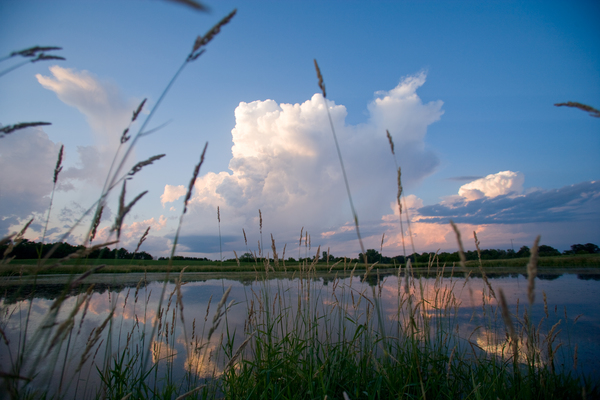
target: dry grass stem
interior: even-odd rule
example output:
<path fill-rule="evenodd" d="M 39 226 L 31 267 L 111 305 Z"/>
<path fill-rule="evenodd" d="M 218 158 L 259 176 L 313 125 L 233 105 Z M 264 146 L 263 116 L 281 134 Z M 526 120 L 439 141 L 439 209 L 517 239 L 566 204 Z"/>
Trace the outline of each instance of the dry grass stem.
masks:
<path fill-rule="evenodd" d="M 19 245 L 24 239 L 24 235 L 28 228 L 35 219 L 31 218 L 16 235 L 9 235 L 1 241 L 9 243 L 6 250 L 4 251 L 2 263 L 3 264 L 7 263 L 10 260 L 7 260 L 7 256 L 11 253 L 15 246 Z"/>
<path fill-rule="evenodd" d="M 271 243 L 272 241 L 271 247 L 273 252 L 273 256 L 275 265 L 275 267 L 278 271 L 279 267 L 279 260 L 278 255 L 276 251 L 276 246 L 275 241 L 272 234 L 271 235 Z"/>
<path fill-rule="evenodd" d="M 535 296 L 534 290 L 535 288 L 535 280 L 537 273 L 538 253 L 538 249 L 541 236 L 538 235 L 531 249 L 530 254 L 530 259 L 527 265 L 528 283 L 528 299 L 531 306 L 534 302 Z"/>
<path fill-rule="evenodd" d="M 175 400 L 182 400 L 189 396 L 193 395 L 194 394 L 199 391 L 205 387 L 206 387 L 206 384 L 202 384 L 194 389 L 183 394 L 177 397 Z M 169 0 L 172 1 L 183 1 L 181 0 Z"/>
<path fill-rule="evenodd" d="M 379 263 L 379 261 L 376 262 L 372 264 L 373 265 L 368 266 L 363 277 L 362 282 L 365 282 L 370 272 L 373 268 L 373 267 Z"/>
<path fill-rule="evenodd" d="M 327 114 L 335 144 L 341 168 L 348 197 L 355 225 L 357 237 L 360 245 L 364 263 L 366 268 L 368 265 L 366 254 L 360 232 L 358 216 L 353 203 L 350 189 L 344 164 L 332 119 L 329 111 L 329 107 L 327 103 L 326 96 L 325 86 L 321 72 L 316 59 L 314 59 L 314 63 L 318 79 L 318 84 L 322 91 L 323 95 L 323 100 Z"/>
<path fill-rule="evenodd" d="M 515 329 L 510 316 L 508 306 L 503 292 L 501 288 L 499 290 L 499 302 L 500 304 L 502 317 L 508 330 L 509 335 L 513 349 L 514 362 L 517 363 L 518 361 L 518 338 L 516 334 Z"/>
<path fill-rule="evenodd" d="M 459 249 L 460 264 L 462 269 L 465 274 L 466 279 L 465 280 L 465 285 L 468 277 L 467 273 L 468 273 L 466 266 L 466 258 L 460 232 L 456 224 L 451 220 L 450 219 L 450 223 L 455 233 L 456 238 L 458 243 Z"/>
<path fill-rule="evenodd" d="M 212 335 L 218 327 L 220 323 L 221 319 L 224 314 L 224 311 L 222 311 L 223 306 L 226 302 L 228 297 L 231 290 L 231 286 L 229 286 L 223 295 L 221 299 L 217 305 L 217 309 L 216 310 L 213 318 L 212 325 L 209 331 L 207 341 L 210 341 Z"/>
<path fill-rule="evenodd" d="M 118 243 L 118 241 L 111 241 L 91 246 L 83 249 L 77 250 L 77 251 L 66 256 L 60 259 L 56 262 L 48 266 L 44 266 L 44 269 L 50 269 L 58 266 L 67 261 L 72 259 L 76 259 L 88 256 L 89 254 L 104 247 L 107 247 L 112 245 Z"/>
<path fill-rule="evenodd" d="M 140 239 L 138 243 L 134 252 L 134 254 L 136 254 L 147 237 L 150 229 L 151 229 L 151 226 L 148 226 L 148 227 Z"/>
<path fill-rule="evenodd" d="M 250 334 L 239 347 L 235 353 L 228 362 L 224 368 L 224 371 L 226 371 L 231 367 L 232 367 L 237 359 L 240 355 L 243 350 L 254 336 L 256 332 L 257 331 L 255 331 Z"/>
<path fill-rule="evenodd" d="M 101 265 L 96 266 L 87 271 L 80 275 L 71 282 L 70 287 L 72 289 L 76 288 L 78 286 L 89 276 L 97 272 L 102 269 L 106 266 L 105 264 L 101 264 Z M 93 285 L 90 286 L 93 287 Z"/>
<path fill-rule="evenodd" d="M 399 214 L 401 219 L 402 211 L 401 198 L 403 190 L 403 189 L 401 181 L 401 169 L 402 168 L 398 167 L 397 174 L 397 201 L 399 212 Z"/>
<path fill-rule="evenodd" d="M 474 238 L 475 244 L 477 250 L 479 262 L 479 268 L 482 275 L 482 278 L 488 289 L 491 295 L 496 299 L 496 295 L 487 277 L 487 275 L 484 270 L 482 264 L 481 256 L 480 243 L 477 237 L 477 235 L 475 231 L 473 231 Z"/>
<path fill-rule="evenodd" d="M 588 105 L 582 104 L 583 103 L 574 102 L 568 101 L 570 102 L 563 103 L 559 103 L 553 104 L 558 107 L 565 106 L 580 109 L 580 110 L 588 112 L 590 116 L 598 118 L 600 118 L 600 110 L 598 110 Z"/>

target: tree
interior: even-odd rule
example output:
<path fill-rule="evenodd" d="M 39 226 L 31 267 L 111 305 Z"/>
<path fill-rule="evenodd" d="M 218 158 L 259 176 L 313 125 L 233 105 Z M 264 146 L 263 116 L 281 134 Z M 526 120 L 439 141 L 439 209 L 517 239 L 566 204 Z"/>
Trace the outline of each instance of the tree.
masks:
<path fill-rule="evenodd" d="M 522 246 L 517 253 L 516 252 L 517 257 L 523 258 L 524 257 L 530 257 L 530 248 L 527 246 Z"/>
<path fill-rule="evenodd" d="M 540 257 L 555 256 L 556 256 L 560 255 L 560 252 L 556 249 L 550 246 L 544 245 L 540 245 L 538 249 L 538 253 Z"/>
<path fill-rule="evenodd" d="M 322 259 L 324 262 L 333 261 L 334 257 L 333 255 L 326 253 L 328 252 L 323 251 L 322 255 Z"/>
<path fill-rule="evenodd" d="M 153 260 L 153 257 L 148 253 L 144 251 L 142 251 L 134 254 L 133 259 L 142 260 Z"/>
<path fill-rule="evenodd" d="M 252 253 L 246 252 L 238 259 L 242 262 L 250 262 L 254 260 L 254 257 Z"/>
<path fill-rule="evenodd" d="M 597 245 L 590 243 L 588 243 L 584 245 L 580 244 L 575 244 L 571 246 L 571 251 L 572 249 L 573 254 L 593 254 L 600 253 L 600 249 Z"/>
<path fill-rule="evenodd" d="M 420 255 L 417 254 L 419 253 L 415 253 L 416 258 L 416 262 L 421 263 L 428 263 L 431 258 L 431 254 L 434 254 L 425 252 Z"/>
<path fill-rule="evenodd" d="M 374 263 L 381 260 L 381 254 L 377 251 L 373 249 L 368 249 L 366 252 L 366 256 L 368 264 L 369 263 Z M 363 253 L 359 253 L 359 260 L 362 261 L 364 260 L 363 255 Z"/>

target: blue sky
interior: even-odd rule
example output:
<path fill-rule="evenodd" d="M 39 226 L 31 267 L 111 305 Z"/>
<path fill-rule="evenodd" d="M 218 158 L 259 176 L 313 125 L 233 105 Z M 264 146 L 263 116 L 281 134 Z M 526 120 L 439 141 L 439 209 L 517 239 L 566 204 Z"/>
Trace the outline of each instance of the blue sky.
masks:
<path fill-rule="evenodd" d="M 148 111 L 190 51 L 195 39 L 236 7 L 239 12 L 208 46 L 205 54 L 185 68 L 150 123 L 150 128 L 167 125 L 138 142 L 128 165 L 165 152 L 166 157 L 141 171 L 128 183 L 127 200 L 144 190 L 149 191 L 126 219 L 120 245 L 133 249 L 148 225 L 152 228 L 143 249 L 158 257 L 169 252 L 191 174 L 206 141 L 210 145 L 182 228 L 180 254 L 219 258 L 216 208 L 220 206 L 224 256 L 256 249 L 260 238 L 258 209 L 263 215 L 263 247 L 270 248 L 270 235 L 294 257 L 301 229 L 310 233 L 312 247 L 330 248 L 334 255 L 356 255 L 359 250 L 332 137 L 312 62 L 316 57 L 324 76 L 330 109 L 338 135 L 367 248 L 379 248 L 384 233 L 384 255 L 403 253 L 396 206 L 396 171 L 384 131 L 388 128 L 394 139 L 416 251 L 454 251 L 457 245 L 447 221 L 454 218 L 467 238 L 476 230 L 484 248 L 529 247 L 538 233 L 544 243 L 564 250 L 574 243 L 600 243 L 600 156 L 600 120 L 576 109 L 552 106 L 558 102 L 574 101 L 600 107 L 600 5 L 592 1 L 554 2 L 516 1 L 484 2 L 399 1 L 393 2 L 233 1 L 205 2 L 211 13 L 200 13 L 171 1 L 35 1 L 1 2 L 0 55 L 36 45 L 58 45 L 67 61 L 30 63 L 0 78 L 0 125 L 31 121 L 49 121 L 53 125 L 19 131 L 0 139 L 0 234 L 14 232 L 32 216 L 36 219 L 27 237 L 40 240 L 45 220 L 58 148 L 65 145 L 65 159 L 54 201 L 48 240 L 57 240 L 98 197 L 121 134 L 138 102 L 148 97 Z M 96 244 L 108 239 L 117 208 L 117 192 L 110 199 Z M 81 244 L 89 218 L 68 239 Z M 2 71 L 19 60 L 2 61 Z M 248 233 L 248 249 L 241 231 Z"/>

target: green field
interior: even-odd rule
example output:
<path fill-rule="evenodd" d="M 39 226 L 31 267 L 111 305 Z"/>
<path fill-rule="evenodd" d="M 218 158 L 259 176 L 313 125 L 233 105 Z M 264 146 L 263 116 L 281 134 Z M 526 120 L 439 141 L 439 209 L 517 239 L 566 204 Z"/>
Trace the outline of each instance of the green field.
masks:
<path fill-rule="evenodd" d="M 98 272 L 106 273 L 181 272 L 185 267 L 185 272 L 260 272 L 265 270 L 265 263 L 261 261 L 253 262 L 243 262 L 227 261 L 223 262 L 178 260 L 170 262 L 166 260 L 70 260 L 53 267 L 51 260 L 42 268 L 38 267 L 38 260 L 14 260 L 11 264 L 0 265 L 0 276 L 63 274 L 83 273 L 96 266 L 105 265 Z M 568 271 L 579 273 L 578 269 L 585 268 L 600 268 L 600 254 L 585 254 L 583 255 L 566 255 L 551 257 L 544 257 L 539 259 L 539 268 L 543 269 L 547 268 L 557 272 Z M 502 260 L 482 260 L 482 267 L 489 272 L 519 271 L 527 266 L 528 258 L 517 258 Z M 330 271 L 352 270 L 356 264 L 358 270 L 364 269 L 363 263 L 349 262 L 329 263 L 319 262 L 313 266 L 316 271 Z M 300 271 L 301 265 L 297 262 L 279 262 L 279 266 L 275 265 L 272 260 L 268 263 L 272 271 Z M 423 271 L 435 267 L 443 267 L 443 264 L 430 265 L 423 263 L 414 263 L 414 269 Z M 466 261 L 466 267 L 474 272 L 479 271 L 479 261 Z M 390 264 L 376 264 L 375 269 L 384 269 L 398 267 Z M 448 263 L 445 267 L 449 270 L 454 266 Z M 458 268 L 457 262 L 454 268 Z"/>

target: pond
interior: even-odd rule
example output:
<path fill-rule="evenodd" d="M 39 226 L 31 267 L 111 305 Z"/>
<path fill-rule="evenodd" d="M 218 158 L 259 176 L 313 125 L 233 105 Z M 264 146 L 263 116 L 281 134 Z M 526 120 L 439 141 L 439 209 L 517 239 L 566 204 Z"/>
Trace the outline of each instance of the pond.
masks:
<path fill-rule="evenodd" d="M 373 329 L 378 340 L 396 341 L 414 327 L 411 334 L 423 341 L 436 340 L 465 357 L 509 359 L 511 349 L 508 329 L 497 299 L 501 290 L 507 300 L 515 341 L 523 349 L 518 357 L 527 357 L 527 342 L 534 342 L 534 365 L 541 368 L 545 365 L 566 373 L 584 374 L 600 380 L 600 275 L 591 273 L 573 274 L 538 274 L 535 280 L 535 301 L 529 306 L 527 276 L 517 273 L 487 274 L 487 282 L 481 277 L 439 271 L 432 275 L 389 271 L 372 271 L 368 274 L 349 271 L 327 274 L 242 274 L 221 276 L 183 273 L 181 284 L 177 284 L 179 275 L 170 277 L 135 274 L 123 276 L 98 274 L 86 285 L 70 287 L 58 278 L 43 278 L 35 287 L 4 280 L 2 285 L 0 362 L 2 372 L 22 377 L 12 381 L 16 388 L 62 394 L 69 398 L 90 398 L 110 378 L 111 391 L 121 380 L 140 383 L 128 373 L 147 370 L 146 385 L 157 390 L 167 382 L 179 387 L 177 393 L 220 378 L 227 368 L 237 368 L 229 361 L 240 347 L 239 359 L 250 358 L 257 352 L 256 341 L 267 325 L 274 329 L 273 337 L 285 338 L 292 331 L 305 338 L 315 335 L 322 341 L 350 341 L 360 327 Z M 106 373 L 101 379 L 99 371 L 111 370 L 112 378 Z"/>

